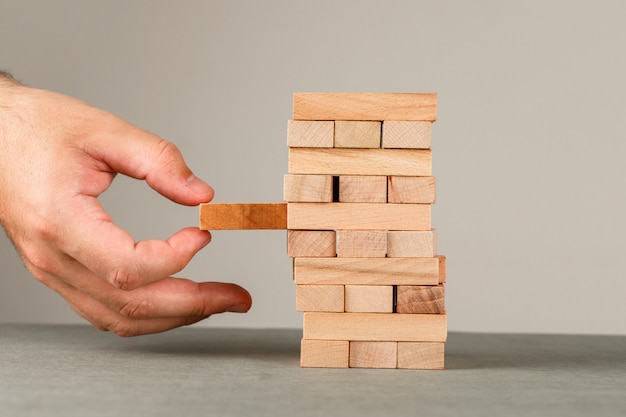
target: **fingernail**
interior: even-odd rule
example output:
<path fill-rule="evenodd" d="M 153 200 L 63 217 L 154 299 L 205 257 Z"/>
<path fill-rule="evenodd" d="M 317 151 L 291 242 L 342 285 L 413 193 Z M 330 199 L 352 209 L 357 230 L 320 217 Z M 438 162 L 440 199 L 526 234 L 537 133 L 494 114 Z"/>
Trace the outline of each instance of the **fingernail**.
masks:
<path fill-rule="evenodd" d="M 239 313 L 245 313 L 249 310 L 250 306 L 249 304 L 243 303 L 238 303 L 232 305 L 225 310 L 226 312 Z"/>
<path fill-rule="evenodd" d="M 207 196 L 209 200 L 212 198 L 214 191 L 211 186 L 206 183 L 192 174 L 187 180 L 188 187 L 195 193 L 202 196 Z"/>

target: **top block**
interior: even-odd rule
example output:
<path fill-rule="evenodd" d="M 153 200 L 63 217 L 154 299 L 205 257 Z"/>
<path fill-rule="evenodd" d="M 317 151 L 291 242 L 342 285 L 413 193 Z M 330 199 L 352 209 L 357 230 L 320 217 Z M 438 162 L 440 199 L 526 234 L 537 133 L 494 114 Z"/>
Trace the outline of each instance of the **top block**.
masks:
<path fill-rule="evenodd" d="M 380 121 L 391 120 L 414 121 L 435 121 L 437 113 L 437 95 L 433 93 L 294 93 L 293 100 L 293 120 L 365 120 Z"/>

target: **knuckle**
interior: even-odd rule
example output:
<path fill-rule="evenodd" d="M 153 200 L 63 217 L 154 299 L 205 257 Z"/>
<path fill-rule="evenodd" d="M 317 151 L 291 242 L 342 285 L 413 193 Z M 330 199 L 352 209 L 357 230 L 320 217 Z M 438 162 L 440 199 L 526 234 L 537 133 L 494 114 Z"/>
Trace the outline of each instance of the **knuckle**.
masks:
<path fill-rule="evenodd" d="M 158 154 L 158 159 L 162 166 L 167 166 L 174 165 L 181 157 L 180 151 L 175 144 L 171 142 L 164 139 L 161 139 L 158 145 L 159 149 Z"/>
<path fill-rule="evenodd" d="M 153 310 L 153 306 L 149 299 L 143 298 L 130 298 L 122 304 L 118 312 L 124 317 L 132 319 L 143 319 L 151 317 L 151 314 Z"/>
<path fill-rule="evenodd" d="M 97 326 L 100 330 L 114 333 L 116 335 L 122 337 L 130 337 L 135 336 L 139 334 L 134 327 L 127 322 L 123 320 L 118 320 L 101 326 Z"/>

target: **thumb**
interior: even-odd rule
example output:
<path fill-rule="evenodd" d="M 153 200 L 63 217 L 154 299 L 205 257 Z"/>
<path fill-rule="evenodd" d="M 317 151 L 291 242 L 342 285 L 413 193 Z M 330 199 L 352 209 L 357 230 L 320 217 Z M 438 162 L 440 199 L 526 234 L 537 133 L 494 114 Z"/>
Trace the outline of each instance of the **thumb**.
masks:
<path fill-rule="evenodd" d="M 104 162 L 116 172 L 138 179 L 145 180 L 151 188 L 173 201 L 177 203 L 192 206 L 209 201 L 213 198 L 214 192 L 210 186 L 195 176 L 185 162 L 179 149 L 172 143 L 148 132 L 124 122 L 125 128 L 123 134 L 117 134 L 109 141 L 99 141 L 99 145 L 107 148 L 101 150 Z"/>

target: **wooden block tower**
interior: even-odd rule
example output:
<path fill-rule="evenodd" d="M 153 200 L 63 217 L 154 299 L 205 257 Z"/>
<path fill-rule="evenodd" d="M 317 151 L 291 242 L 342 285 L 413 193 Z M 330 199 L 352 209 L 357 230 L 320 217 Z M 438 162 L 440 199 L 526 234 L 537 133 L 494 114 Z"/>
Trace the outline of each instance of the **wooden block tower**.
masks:
<path fill-rule="evenodd" d="M 432 175 L 431 125 L 436 119 L 436 95 L 407 93 L 395 94 L 363 93 L 295 93 L 293 107 L 293 119 L 288 122 L 289 172 L 284 181 L 284 199 L 287 204 L 288 253 L 293 259 L 293 275 L 296 286 L 296 309 L 304 313 L 303 336 L 301 344 L 301 367 L 442 369 L 444 365 L 444 345 L 447 334 L 447 318 L 444 306 L 445 258 L 436 254 L 436 230 L 431 228 L 431 206 L 435 201 L 435 179 Z"/>

